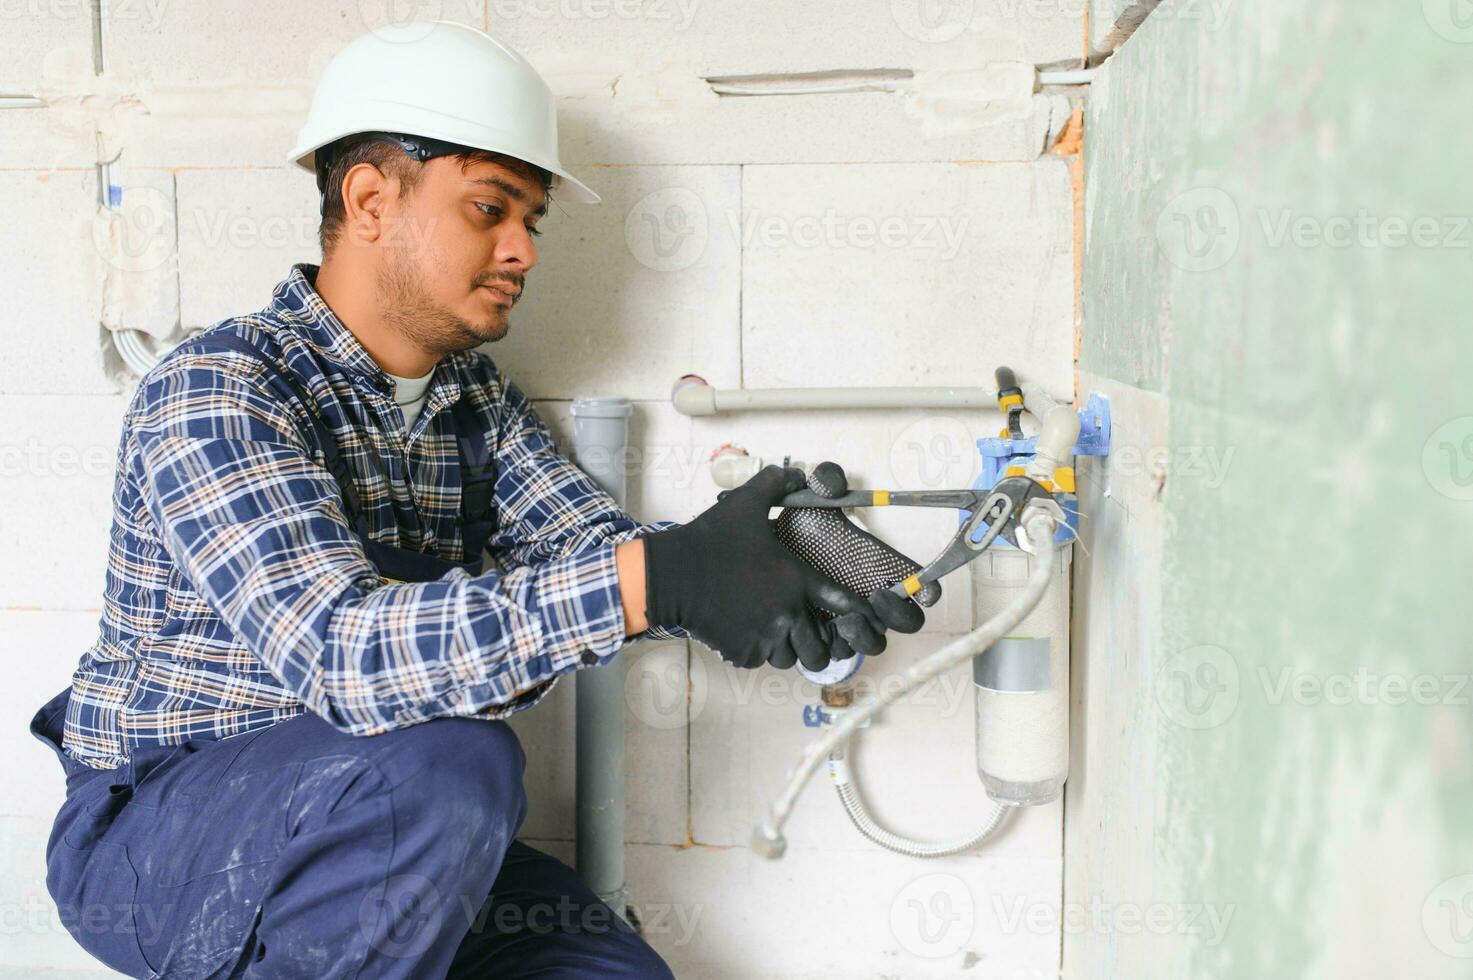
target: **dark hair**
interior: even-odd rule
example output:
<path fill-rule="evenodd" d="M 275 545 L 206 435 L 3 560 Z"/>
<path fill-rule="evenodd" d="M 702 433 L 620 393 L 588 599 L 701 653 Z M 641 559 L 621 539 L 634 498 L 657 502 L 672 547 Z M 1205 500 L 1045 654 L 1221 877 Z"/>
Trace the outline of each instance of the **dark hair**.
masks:
<path fill-rule="evenodd" d="M 352 168 L 363 163 L 370 164 L 387 176 L 399 179 L 400 196 L 408 196 L 418 184 L 423 165 L 394 140 L 381 137 L 358 138 L 347 137 L 317 152 L 319 157 L 327 160 L 325 179 L 318 175 L 323 188 L 319 242 L 325 257 L 335 246 L 346 214 L 342 190 L 344 178 Z M 474 162 L 496 163 L 537 180 L 546 195 L 551 193 L 552 174 L 541 168 L 505 154 L 482 150 L 467 149 L 464 153 L 451 154 L 464 169 Z"/>

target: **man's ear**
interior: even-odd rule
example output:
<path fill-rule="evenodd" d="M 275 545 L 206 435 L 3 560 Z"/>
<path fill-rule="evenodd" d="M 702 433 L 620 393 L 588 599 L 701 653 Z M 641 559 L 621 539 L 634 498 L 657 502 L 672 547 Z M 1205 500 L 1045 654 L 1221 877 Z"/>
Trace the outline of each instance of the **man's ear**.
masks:
<path fill-rule="evenodd" d="M 342 190 L 344 217 L 340 234 L 352 244 L 365 245 L 379 241 L 384 234 L 386 210 L 399 192 L 398 178 L 389 177 L 371 163 L 363 162 L 352 167 L 344 177 Z"/>

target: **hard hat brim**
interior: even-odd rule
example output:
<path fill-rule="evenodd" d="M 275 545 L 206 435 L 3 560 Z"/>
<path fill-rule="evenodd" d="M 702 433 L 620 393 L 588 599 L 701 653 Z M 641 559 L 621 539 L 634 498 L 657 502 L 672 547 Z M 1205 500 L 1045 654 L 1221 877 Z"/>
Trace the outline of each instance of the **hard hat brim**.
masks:
<path fill-rule="evenodd" d="M 557 200 L 586 204 L 601 204 L 601 197 L 590 188 L 560 166 L 544 160 L 530 159 L 533 155 L 503 146 L 491 145 L 494 141 L 468 141 L 446 132 L 427 131 L 425 126 L 417 126 L 413 132 L 406 131 L 406 135 L 420 136 L 452 142 L 470 149 L 503 154 L 545 170 L 554 176 L 552 188 L 557 194 Z M 374 132 L 394 128 L 376 124 L 371 128 L 350 127 L 325 139 L 314 140 L 310 145 L 298 145 L 289 156 L 289 161 L 311 173 L 316 173 L 316 151 L 340 139 L 364 132 Z"/>

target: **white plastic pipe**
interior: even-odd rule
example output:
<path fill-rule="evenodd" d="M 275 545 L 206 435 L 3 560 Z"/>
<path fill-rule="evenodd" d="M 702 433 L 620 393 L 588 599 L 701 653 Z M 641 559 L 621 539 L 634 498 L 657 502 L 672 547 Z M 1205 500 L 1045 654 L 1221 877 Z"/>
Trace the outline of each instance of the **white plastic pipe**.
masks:
<path fill-rule="evenodd" d="M 1025 405 L 1029 412 L 1039 419 L 1044 418 L 1051 410 L 1060 404 L 1055 399 L 1039 385 L 1032 383 L 1025 383 L 1020 385 Z"/>
<path fill-rule="evenodd" d="M 996 389 L 973 387 L 884 387 L 753 389 L 718 389 L 693 375 L 679 381 L 672 393 L 672 402 L 677 411 L 688 416 L 707 416 L 725 412 L 751 411 L 840 410 L 925 408 L 930 409 L 996 409 L 997 395 Z"/>
<path fill-rule="evenodd" d="M 1055 469 L 1067 465 L 1079 435 L 1081 423 L 1078 415 L 1071 407 L 1056 405 L 1041 417 L 1042 423 L 1035 447 L 1035 454 L 1028 464 L 1024 475 L 1038 482 L 1052 479 Z"/>
<path fill-rule="evenodd" d="M 795 95 L 850 94 L 868 92 L 902 92 L 906 86 L 906 81 L 898 78 L 861 78 L 849 81 L 826 81 L 815 79 L 798 78 L 788 81 L 767 84 L 712 78 L 706 79 L 712 91 L 719 95 L 738 96 L 772 96 Z"/>
<path fill-rule="evenodd" d="M 1091 84 L 1096 72 L 1092 69 L 1079 69 L 1077 70 L 1061 70 L 1039 71 L 1037 77 L 1039 86 L 1081 86 Z"/>
<path fill-rule="evenodd" d="M 781 794 L 771 806 L 765 821 L 755 829 L 751 843 L 753 852 L 774 860 L 782 857 L 787 845 L 781 831 L 802 789 L 831 754 L 880 711 L 926 682 L 985 651 L 1010 631 L 1038 605 L 1050 584 L 1056 559 L 1053 540 L 1058 524 L 1054 512 L 1036 501 L 1026 506 L 1020 522 L 1023 533 L 1018 540 L 1037 557 L 1031 574 L 1020 596 L 987 623 L 913 665 L 901 675 L 899 684 L 847 711 L 833 728 L 809 744 Z"/>
<path fill-rule="evenodd" d="M 756 475 L 763 467 L 763 458 L 750 455 L 743 450 L 729 446 L 717 451 L 711 461 L 711 475 L 714 483 L 724 489 L 734 489 Z"/>
<path fill-rule="evenodd" d="M 915 72 L 907 69 L 870 71 L 834 71 L 783 75 L 713 76 L 706 78 L 707 83 L 717 95 L 756 97 L 807 95 L 851 94 L 870 92 L 901 93 L 914 87 Z M 1094 71 L 1089 69 L 1041 69 L 1036 71 L 1037 86 L 1085 86 L 1093 81 Z"/>

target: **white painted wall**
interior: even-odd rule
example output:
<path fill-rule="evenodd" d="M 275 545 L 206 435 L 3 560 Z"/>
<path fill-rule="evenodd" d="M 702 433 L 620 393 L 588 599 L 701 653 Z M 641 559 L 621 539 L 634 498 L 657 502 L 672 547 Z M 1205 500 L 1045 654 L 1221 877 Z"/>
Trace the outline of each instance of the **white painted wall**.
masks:
<path fill-rule="evenodd" d="M 976 129 L 921 120 L 892 94 L 718 100 L 700 76 L 847 68 L 974 69 L 989 61 L 1053 62 L 1080 54 L 1083 17 L 1067 3 L 895 0 L 716 3 L 709 0 L 443 0 L 417 11 L 489 26 L 523 49 L 560 93 L 565 160 L 606 199 L 602 206 L 554 208 L 510 338 L 490 351 L 564 435 L 570 397 L 620 393 L 638 400 L 632 430 L 641 454 L 629 505 L 643 519 L 687 519 L 714 500 L 706 459 L 729 441 L 765 457 L 842 461 L 858 486 L 938 487 L 971 481 L 974 439 L 996 433 L 995 414 L 892 413 L 684 419 L 666 401 L 675 378 L 692 371 L 719 385 L 986 384 L 999 361 L 1060 391 L 1071 391 L 1074 296 L 1070 179 L 1065 161 L 1042 153 L 1069 113 L 1060 97 L 1023 97 L 1021 111 Z M 1 369 L 0 631 L 12 671 L 0 689 L 0 869 L 0 975 L 97 975 L 53 919 L 44 891 L 43 843 L 63 786 L 52 759 L 23 732 L 32 710 L 63 685 L 96 626 L 103 575 L 114 447 L 131 383 L 104 341 L 106 322 L 167 334 L 261 307 L 292 261 L 316 259 L 313 181 L 282 164 L 320 68 L 344 41 L 387 20 L 388 3 L 111 2 L 104 77 L 92 77 L 90 20 L 82 2 L 39 0 L 0 11 L 0 93 L 38 93 L 49 108 L 0 111 L 0 265 L 6 272 Z M 973 855 L 923 863 L 878 851 L 851 829 L 826 784 L 812 785 L 792 819 L 787 860 L 769 865 L 745 849 L 750 829 L 809 735 L 799 715 L 814 693 L 789 672 L 732 672 L 705 650 L 671 642 L 633 652 L 629 671 L 629 869 L 637 905 L 674 908 L 650 939 L 683 977 L 1045 977 L 1059 966 L 1060 807 L 1025 812 L 996 843 Z M 973 772 L 972 698 L 964 671 L 897 707 L 865 734 L 855 760 L 878 813 L 902 831 L 939 836 L 967 829 L 984 799 Z M 572 856 L 572 684 L 515 721 L 530 753 L 528 840 Z M 866 672 L 877 683 L 971 625 L 967 582 L 958 580 L 922 635 L 899 639 Z M 874 528 L 923 560 L 940 547 L 953 527 L 945 514 L 882 512 Z M 93 165 L 99 131 L 125 195 L 121 226 L 99 214 Z"/>

